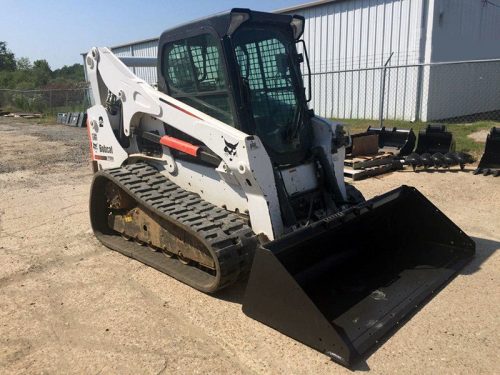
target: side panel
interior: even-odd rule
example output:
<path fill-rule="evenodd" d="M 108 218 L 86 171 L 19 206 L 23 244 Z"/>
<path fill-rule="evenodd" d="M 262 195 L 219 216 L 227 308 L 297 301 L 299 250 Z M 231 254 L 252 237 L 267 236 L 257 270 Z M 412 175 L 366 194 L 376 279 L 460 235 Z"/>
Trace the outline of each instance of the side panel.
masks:
<path fill-rule="evenodd" d="M 294 194 L 313 190 L 318 187 L 318 182 L 315 173 L 315 167 L 313 163 L 309 163 L 286 169 L 280 171 L 287 193 L 291 196 L 295 195 Z"/>
<path fill-rule="evenodd" d="M 115 56 L 106 48 L 94 48 L 87 56 L 86 61 L 94 98 L 99 98 L 100 104 L 104 104 L 105 97 L 103 93 L 111 92 L 122 101 L 123 112 L 122 117 L 124 135 L 133 135 L 133 129 L 140 126 L 140 120 L 144 115 L 148 115 L 173 127 L 200 141 L 221 158 L 227 172 L 232 174 L 245 194 L 250 210 L 249 214 L 253 230 L 257 233 L 263 233 L 271 240 L 283 234 L 283 226 L 270 158 L 258 137 L 248 135 L 156 90 L 137 77 Z M 110 137 L 114 134 L 107 122 Z M 116 164 L 106 164 L 106 168 L 114 167 Z M 186 178 L 179 174 L 179 180 Z"/>
<path fill-rule="evenodd" d="M 128 153 L 122 147 L 117 140 L 114 134 L 105 108 L 102 105 L 98 104 L 88 109 L 88 127 L 90 146 L 92 150 L 92 160 L 97 161 L 100 169 L 106 169 L 120 167 L 128 157 Z"/>
<path fill-rule="evenodd" d="M 314 144 L 323 148 L 326 154 L 331 156 L 329 159 L 331 167 L 334 170 L 336 179 L 341 192 L 346 199 L 347 197 L 344 179 L 344 169 L 345 147 L 341 147 L 334 153 L 332 153 L 332 142 L 335 138 L 337 134 L 337 127 L 342 126 L 340 123 L 336 123 L 319 117 L 314 117 L 312 121 L 314 136 Z"/>
<path fill-rule="evenodd" d="M 165 170 L 163 173 L 172 181 L 182 188 L 194 192 L 213 204 L 221 207 L 225 206 L 230 211 L 238 211 L 242 213 L 249 212 L 248 201 L 244 191 L 239 184 L 229 184 L 212 168 L 182 160 L 176 160 L 177 172 L 172 174 Z"/>

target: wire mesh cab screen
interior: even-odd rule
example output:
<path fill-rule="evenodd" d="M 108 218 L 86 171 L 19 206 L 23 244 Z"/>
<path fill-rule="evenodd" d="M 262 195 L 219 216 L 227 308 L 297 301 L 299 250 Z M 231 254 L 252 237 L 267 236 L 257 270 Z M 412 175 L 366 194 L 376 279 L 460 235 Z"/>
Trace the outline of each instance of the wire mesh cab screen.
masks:
<path fill-rule="evenodd" d="M 242 82 L 248 94 L 255 127 L 255 133 L 262 139 L 264 143 L 277 153 L 285 153 L 301 147 L 285 140 L 290 131 L 301 121 L 301 112 L 304 106 L 300 104 L 297 95 L 299 83 L 298 72 L 294 68 L 293 55 L 295 51 L 295 42 L 292 36 L 288 36 L 278 28 L 270 27 L 259 28 L 251 25 L 251 27 L 242 27 L 235 32 L 232 42 Z"/>
<path fill-rule="evenodd" d="M 163 50 L 163 72 L 170 95 L 179 100 L 215 118 L 233 126 L 233 115 L 230 108 L 229 99 L 219 44 L 213 36 L 209 34 L 200 35 L 168 43 Z"/>

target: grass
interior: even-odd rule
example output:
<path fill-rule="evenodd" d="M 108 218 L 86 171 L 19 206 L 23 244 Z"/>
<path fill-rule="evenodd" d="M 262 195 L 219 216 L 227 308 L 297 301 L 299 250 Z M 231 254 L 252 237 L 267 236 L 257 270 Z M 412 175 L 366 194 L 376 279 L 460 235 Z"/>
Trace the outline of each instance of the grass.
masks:
<path fill-rule="evenodd" d="M 489 131 L 493 126 L 500 127 L 500 122 L 496 121 L 478 121 L 476 122 L 447 124 L 447 129 L 451 132 L 456 143 L 456 151 L 466 152 L 472 154 L 475 158 L 479 158 L 484 151 L 484 143 L 479 143 L 468 137 L 471 134 L 481 130 L 485 130 Z M 363 120 L 341 119 L 333 119 L 346 125 L 352 135 L 353 134 L 363 132 L 371 125 L 376 127 L 380 126 L 378 120 Z M 390 120 L 384 121 L 384 125 L 388 128 L 396 127 L 404 129 L 408 129 L 412 128 L 417 135 L 420 130 L 425 129 L 428 123 L 420 122 L 409 122 Z"/>
<path fill-rule="evenodd" d="M 56 124 L 56 115 L 46 114 L 42 114 L 42 118 L 35 118 L 31 119 L 23 118 L 21 117 L 15 119 L 19 122 L 26 123 L 40 125 L 51 125 Z"/>
<path fill-rule="evenodd" d="M 447 124 L 447 129 L 452 132 L 456 145 L 456 151 L 466 152 L 472 154 L 476 159 L 480 157 L 484 150 L 484 143 L 478 143 L 467 136 L 481 130 L 488 130 L 494 126 L 500 127 L 500 121 L 478 121 L 476 122 L 470 122 Z M 350 133 L 353 134 L 366 131 L 369 125 L 378 127 L 380 123 L 376 120 L 337 119 L 332 119 L 346 125 Z M 389 128 L 396 127 L 406 129 L 412 128 L 417 135 L 420 130 L 425 129 L 428 123 L 420 122 L 409 122 L 393 120 L 385 120 L 383 125 Z M 56 123 L 56 112 L 44 114 L 42 118 L 36 120 L 36 122 L 43 125 Z M 70 112 L 69 108 L 57 108 L 67 110 L 62 112 Z"/>
<path fill-rule="evenodd" d="M 51 124 L 55 124 L 56 122 L 56 118 L 57 116 L 53 114 L 43 114 L 43 117 L 37 120 L 38 123 L 44 125 Z"/>
<path fill-rule="evenodd" d="M 11 105 L 8 105 L 1 108 L 4 112 L 28 112 L 41 113 L 43 117 L 34 119 L 26 119 L 20 118 L 17 120 L 24 120 L 31 123 L 35 122 L 41 125 L 56 124 L 57 112 L 83 112 L 87 110 L 81 105 L 60 107 L 56 107 L 49 111 L 39 111 L 20 109 Z"/>

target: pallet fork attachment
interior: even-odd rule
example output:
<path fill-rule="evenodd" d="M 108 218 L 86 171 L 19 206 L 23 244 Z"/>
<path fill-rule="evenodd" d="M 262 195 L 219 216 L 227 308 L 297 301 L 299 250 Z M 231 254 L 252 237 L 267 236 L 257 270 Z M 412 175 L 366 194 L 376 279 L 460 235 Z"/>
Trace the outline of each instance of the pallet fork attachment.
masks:
<path fill-rule="evenodd" d="M 366 355 L 381 339 L 411 316 L 440 289 L 445 286 L 472 257 L 475 251 L 475 243 L 420 193 L 414 188 L 404 186 L 259 247 L 256 253 L 243 304 L 245 314 L 331 357 L 334 361 L 349 367 Z"/>

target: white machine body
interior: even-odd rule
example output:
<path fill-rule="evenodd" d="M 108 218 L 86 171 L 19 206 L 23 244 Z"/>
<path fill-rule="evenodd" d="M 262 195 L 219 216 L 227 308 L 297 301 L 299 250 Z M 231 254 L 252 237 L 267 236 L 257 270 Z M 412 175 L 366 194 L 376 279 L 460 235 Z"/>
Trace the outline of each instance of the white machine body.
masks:
<path fill-rule="evenodd" d="M 159 168 L 165 176 L 184 189 L 197 194 L 206 201 L 234 212 L 248 215 L 255 234 L 263 234 L 271 241 L 294 229 L 285 227 L 282 220 L 271 160 L 258 136 L 247 134 L 159 91 L 138 77 L 116 56 L 107 48 L 93 48 L 85 58 L 94 104 L 88 111 L 88 127 L 93 159 L 97 164 L 99 170 L 119 167 L 134 160 L 146 160 Z M 163 155 L 159 157 L 150 157 L 139 152 L 135 134 L 137 130 L 152 131 L 161 136 L 165 134 L 164 122 L 203 143 L 222 160 L 216 169 L 174 158 L 168 147 L 163 146 Z M 346 190 L 343 177 L 345 147 L 332 150 L 332 143 L 337 133 L 336 128 L 341 125 L 323 118 L 313 117 L 312 122 L 314 138 L 313 144 L 324 149 L 342 194 L 346 197 Z M 287 192 L 290 196 L 315 189 L 318 184 L 314 164 L 308 163 L 302 165 L 281 169 L 280 172 Z M 121 115 L 111 115 L 106 109 L 106 100 L 110 92 L 122 101 L 122 111 Z M 120 127 L 130 141 L 130 146 L 124 149 L 115 135 Z M 236 146 L 228 151 L 227 143 Z"/>

